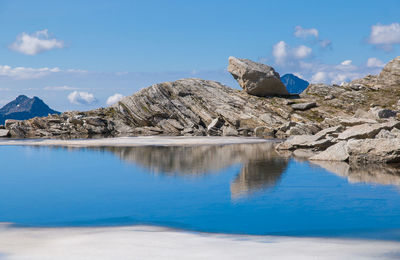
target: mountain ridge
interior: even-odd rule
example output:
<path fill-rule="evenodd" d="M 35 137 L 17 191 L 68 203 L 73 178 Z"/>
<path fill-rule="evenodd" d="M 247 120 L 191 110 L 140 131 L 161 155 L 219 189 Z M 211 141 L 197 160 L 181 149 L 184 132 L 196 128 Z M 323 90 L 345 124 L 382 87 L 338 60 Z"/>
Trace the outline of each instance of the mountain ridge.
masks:
<path fill-rule="evenodd" d="M 19 95 L 16 99 L 8 103 L 1 108 L 0 109 L 0 125 L 4 124 L 6 119 L 25 120 L 30 119 L 36 117 L 42 117 L 47 116 L 50 114 L 59 114 L 61 113 L 52 109 L 46 104 L 45 104 L 43 100 L 35 96 L 32 98 L 30 98 L 25 95 Z"/>

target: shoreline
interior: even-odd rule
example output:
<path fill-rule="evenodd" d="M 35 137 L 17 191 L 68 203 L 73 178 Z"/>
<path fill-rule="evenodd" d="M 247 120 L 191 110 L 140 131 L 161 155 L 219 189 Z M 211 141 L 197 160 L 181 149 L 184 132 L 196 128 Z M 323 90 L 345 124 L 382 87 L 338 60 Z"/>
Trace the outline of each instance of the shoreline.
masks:
<path fill-rule="evenodd" d="M 92 147 L 109 146 L 124 147 L 147 146 L 186 146 L 209 145 L 249 144 L 275 142 L 276 139 L 265 139 L 254 137 L 224 137 L 202 136 L 197 137 L 189 136 L 139 136 L 137 137 L 122 137 L 110 138 L 88 139 L 70 139 L 66 140 L 58 139 L 8 139 L 0 140 L 0 146 L 54 146 L 77 147 Z"/>
<path fill-rule="evenodd" d="M 325 238 L 292 237 L 286 236 L 264 236 L 221 234 L 185 231 L 153 226 L 95 227 L 34 228 L 30 227 L 15 227 L 8 224 L 0 224 L 0 257 L 6 259 L 53 259 L 86 259 L 87 257 L 99 259 L 110 259 L 111 257 L 119 259 L 133 258 L 144 259 L 158 259 L 162 258 L 177 259 L 265 259 L 266 255 L 270 259 L 359 259 L 394 259 L 400 255 L 400 242 L 390 241 L 351 239 Z"/>

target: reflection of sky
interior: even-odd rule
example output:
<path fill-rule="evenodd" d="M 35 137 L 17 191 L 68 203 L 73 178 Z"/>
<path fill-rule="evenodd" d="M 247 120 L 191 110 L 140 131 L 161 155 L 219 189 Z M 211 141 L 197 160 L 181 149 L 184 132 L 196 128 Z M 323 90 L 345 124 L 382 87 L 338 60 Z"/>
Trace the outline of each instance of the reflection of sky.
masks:
<path fill-rule="evenodd" d="M 213 231 L 256 234 L 270 234 L 329 235 L 334 233 L 343 234 L 353 233 L 359 230 L 372 231 L 400 228 L 400 196 L 396 186 L 358 183 L 352 184 L 345 179 L 304 162 L 289 161 L 287 167 L 282 167 L 283 173 L 276 175 L 274 185 L 259 186 L 247 196 L 231 199 L 231 183 L 238 179 L 246 162 L 235 163 L 208 174 L 198 175 L 194 178 L 177 175 L 149 174 L 145 167 L 125 162 L 112 153 L 86 149 L 78 150 L 20 147 L 0 147 L 0 156 L 2 163 L 2 169 L 0 175 L 0 222 L 12 222 L 24 225 L 116 225 L 138 223 L 162 225 L 206 231 Z"/>

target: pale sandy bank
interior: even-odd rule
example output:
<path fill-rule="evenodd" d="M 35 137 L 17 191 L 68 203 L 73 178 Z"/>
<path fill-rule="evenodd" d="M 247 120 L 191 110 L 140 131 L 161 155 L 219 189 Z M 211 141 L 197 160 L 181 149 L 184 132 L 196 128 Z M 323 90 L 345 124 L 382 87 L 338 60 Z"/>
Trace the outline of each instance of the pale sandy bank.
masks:
<path fill-rule="evenodd" d="M 23 259 L 41 260 L 52 259 L 180 259 L 397 259 L 400 255 L 400 243 L 387 241 L 355 240 L 261 236 L 228 235 L 186 232 L 157 227 L 141 226 L 119 227 L 73 228 L 19 228 L 0 225 L 0 259 Z"/>
<path fill-rule="evenodd" d="M 204 136 L 198 137 L 186 137 L 182 136 L 178 137 L 156 136 L 143 136 L 141 137 L 126 137 L 112 138 L 90 139 L 71 139 L 67 140 L 51 139 L 7 139 L 0 140 L 0 146 L 11 145 L 47 146 L 59 146 L 78 147 L 113 146 L 124 146 L 128 147 L 133 146 L 149 146 L 153 145 L 162 146 L 178 146 L 209 145 L 241 144 L 268 142 L 267 140 L 258 138 L 244 137 L 208 137 Z"/>

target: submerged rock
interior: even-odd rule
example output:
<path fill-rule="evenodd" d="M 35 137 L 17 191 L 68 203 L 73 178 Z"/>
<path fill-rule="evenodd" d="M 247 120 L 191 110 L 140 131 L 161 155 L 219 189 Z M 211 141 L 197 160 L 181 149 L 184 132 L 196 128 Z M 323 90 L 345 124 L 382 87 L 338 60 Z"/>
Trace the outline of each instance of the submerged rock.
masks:
<path fill-rule="evenodd" d="M 250 60 L 246 59 L 241 59 L 233 57 L 229 57 L 229 63 L 228 70 L 236 80 L 237 80 L 239 84 L 248 94 L 258 96 L 283 95 L 290 95 L 280 78 L 280 75 L 271 67 L 264 64 L 254 62 Z"/>

